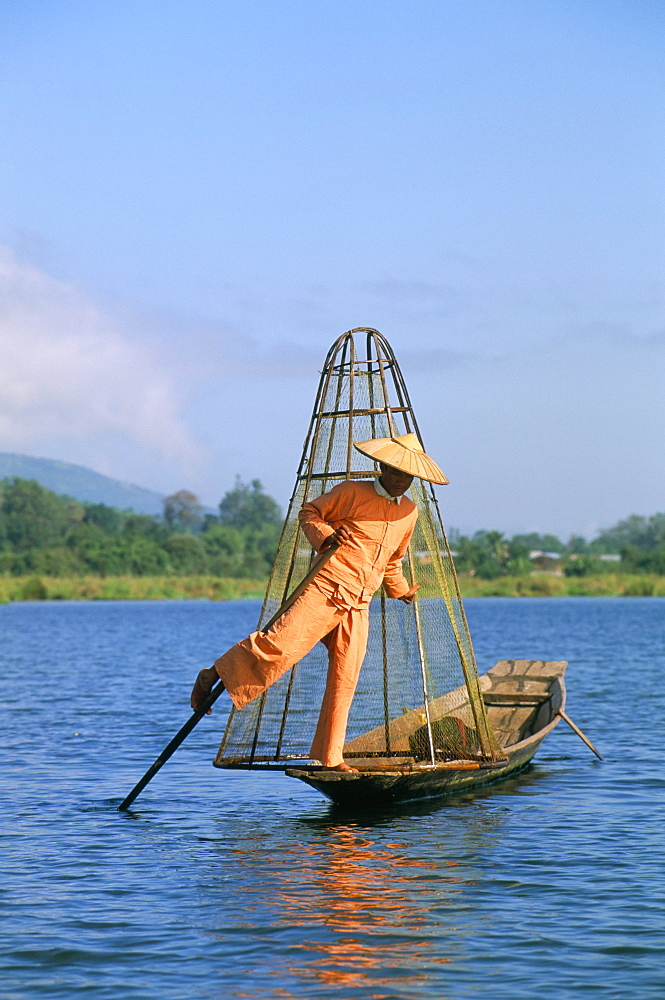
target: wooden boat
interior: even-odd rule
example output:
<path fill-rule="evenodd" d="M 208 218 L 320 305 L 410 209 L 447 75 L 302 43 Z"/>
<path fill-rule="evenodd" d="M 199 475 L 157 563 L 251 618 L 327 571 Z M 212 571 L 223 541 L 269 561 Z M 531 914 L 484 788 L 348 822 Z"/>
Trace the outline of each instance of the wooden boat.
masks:
<path fill-rule="evenodd" d="M 418 747 L 423 747 L 423 706 L 391 721 L 393 757 L 368 756 L 366 748 L 383 738 L 383 726 L 346 745 L 344 757 L 359 770 L 357 774 L 334 771 L 313 765 L 285 768 L 285 773 L 308 784 L 342 807 L 385 806 L 420 800 L 436 798 L 501 780 L 525 768 L 548 735 L 560 721 L 566 698 L 564 675 L 567 663 L 563 661 L 519 660 L 502 660 L 479 679 L 488 720 L 505 754 L 505 760 L 446 759 L 446 732 L 451 725 L 466 729 L 467 747 L 474 748 L 473 732 L 459 719 L 467 700 L 465 687 L 450 693 L 429 706 L 436 753 L 443 758 L 435 764 L 419 759 Z M 363 743 L 364 756 L 356 757 L 353 743 Z"/>

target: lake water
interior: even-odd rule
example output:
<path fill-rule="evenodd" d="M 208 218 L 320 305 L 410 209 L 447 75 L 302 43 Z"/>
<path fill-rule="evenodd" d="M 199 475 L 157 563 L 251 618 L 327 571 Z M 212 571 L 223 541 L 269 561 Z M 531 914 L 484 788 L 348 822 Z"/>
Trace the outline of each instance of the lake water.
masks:
<path fill-rule="evenodd" d="M 310 788 L 285 776 L 218 771 L 211 766 L 225 714 L 219 703 L 124 815 L 115 808 L 189 715 L 188 696 L 196 671 L 256 624 L 259 602 L 27 603 L 0 606 L 0 668 L 3 677 L 0 849 L 0 996 L 5 1000 L 88 997 L 94 1000 L 181 1000 L 328 998 L 486 1000 L 597 998 L 604 1000 L 661 1000 L 665 996 L 664 749 L 665 599 L 472 599 L 465 603 L 481 671 L 501 657 L 567 659 L 568 711 L 607 759 L 601 764 L 563 722 L 548 739 L 528 773 L 483 791 L 376 816 L 342 816 Z"/>

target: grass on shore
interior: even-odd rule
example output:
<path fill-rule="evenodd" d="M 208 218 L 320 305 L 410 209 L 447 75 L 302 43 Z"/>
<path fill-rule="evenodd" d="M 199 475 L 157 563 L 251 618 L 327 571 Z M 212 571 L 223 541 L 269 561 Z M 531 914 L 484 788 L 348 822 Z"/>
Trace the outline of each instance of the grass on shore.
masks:
<path fill-rule="evenodd" d="M 142 577 L 132 576 L 100 577 L 94 576 L 63 578 L 43 576 L 0 576 L 0 603 L 25 600 L 127 600 L 204 599 L 216 601 L 264 597 L 266 581 L 205 576 L 161 577 Z"/>
<path fill-rule="evenodd" d="M 83 577 L 61 578 L 42 576 L 0 576 L 0 603 L 28 600 L 181 600 L 201 599 L 214 601 L 253 598 L 263 599 L 267 581 L 204 576 L 162 577 Z M 549 596 L 665 596 L 665 577 L 652 574 L 635 575 L 613 574 L 585 577 L 566 577 L 543 573 L 517 577 L 507 576 L 487 581 L 461 573 L 459 580 L 463 597 L 488 596 Z"/>
<path fill-rule="evenodd" d="M 507 576 L 489 580 L 484 580 L 463 574 L 459 578 L 461 592 L 464 597 L 479 596 L 546 596 L 550 597 L 591 596 L 665 596 L 665 577 L 654 574 L 627 574 L 613 573 L 584 577 L 566 577 L 553 574 L 542 573 L 523 576 Z"/>

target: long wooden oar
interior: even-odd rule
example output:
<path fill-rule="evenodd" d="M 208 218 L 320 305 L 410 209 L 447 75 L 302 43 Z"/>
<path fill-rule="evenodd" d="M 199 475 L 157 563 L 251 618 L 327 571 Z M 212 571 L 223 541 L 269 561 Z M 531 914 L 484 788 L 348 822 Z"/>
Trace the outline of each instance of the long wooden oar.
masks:
<path fill-rule="evenodd" d="M 204 715 L 205 715 L 225 689 L 221 681 L 213 687 L 206 699 L 172 739 L 148 770 L 118 807 L 118 811 L 126 811 L 139 794 L 177 749 Z M 314 564 L 308 573 L 261 631 L 266 632 L 295 602 L 339 547 L 339 543 L 332 543 L 324 552 Z"/>
<path fill-rule="evenodd" d="M 563 710 L 559 709 L 557 713 L 573 730 L 593 752 L 600 760 L 604 759 L 588 738 L 584 734 L 569 717 Z"/>
<path fill-rule="evenodd" d="M 300 597 L 307 587 L 318 573 L 334 554 L 340 546 L 340 542 L 333 542 L 321 555 L 313 565 L 308 573 L 281 606 L 272 618 L 262 627 L 261 631 L 266 633 L 273 625 L 295 602 Z"/>

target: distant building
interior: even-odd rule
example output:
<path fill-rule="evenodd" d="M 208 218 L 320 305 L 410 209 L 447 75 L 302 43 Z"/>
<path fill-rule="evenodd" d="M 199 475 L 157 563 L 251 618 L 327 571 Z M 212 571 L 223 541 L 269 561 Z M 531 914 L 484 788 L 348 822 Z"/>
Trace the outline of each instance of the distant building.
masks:
<path fill-rule="evenodd" d="M 562 563 L 562 554 L 558 552 L 547 552 L 540 550 L 530 550 L 529 557 L 537 571 L 559 576 L 563 575 Z"/>

